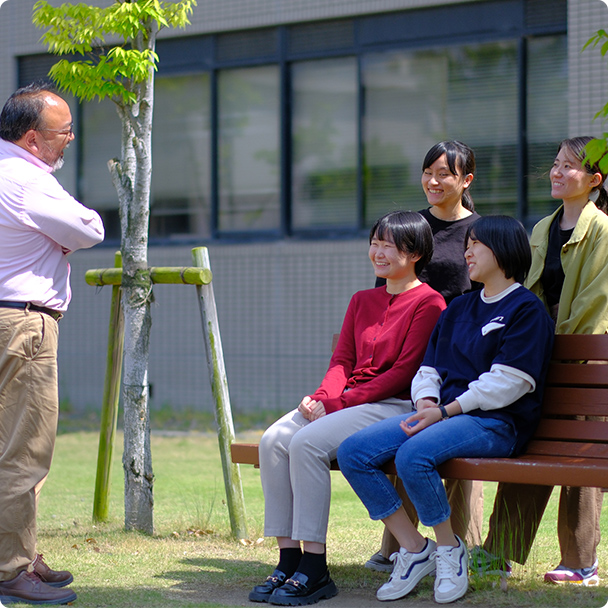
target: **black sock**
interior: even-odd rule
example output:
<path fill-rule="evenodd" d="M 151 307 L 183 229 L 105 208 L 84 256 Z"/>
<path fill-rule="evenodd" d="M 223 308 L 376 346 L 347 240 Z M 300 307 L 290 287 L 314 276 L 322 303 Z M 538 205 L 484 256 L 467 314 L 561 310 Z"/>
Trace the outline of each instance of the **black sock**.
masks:
<path fill-rule="evenodd" d="M 280 558 L 278 566 L 277 564 L 277 569 L 283 572 L 288 577 L 292 576 L 296 571 L 302 557 L 302 551 L 298 546 L 293 548 L 288 548 L 280 549 Z"/>
<path fill-rule="evenodd" d="M 300 572 L 308 576 L 310 582 L 313 583 L 319 580 L 326 574 L 327 570 L 326 553 L 318 554 L 307 552 L 305 551 L 302 556 L 300 563 L 297 569 Z"/>

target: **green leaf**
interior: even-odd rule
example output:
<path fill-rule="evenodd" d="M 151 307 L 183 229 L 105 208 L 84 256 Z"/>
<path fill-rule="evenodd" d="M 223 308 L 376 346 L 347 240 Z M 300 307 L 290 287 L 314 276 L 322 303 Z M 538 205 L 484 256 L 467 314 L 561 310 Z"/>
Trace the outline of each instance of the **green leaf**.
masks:
<path fill-rule="evenodd" d="M 586 160 L 590 162 L 592 165 L 596 163 L 605 155 L 608 145 L 605 139 L 592 139 L 585 147 Z"/>
<path fill-rule="evenodd" d="M 39 28 L 45 30 L 41 40 L 51 52 L 59 56 L 78 55 L 84 59 L 76 61 L 60 60 L 52 69 L 50 73 L 60 88 L 69 91 L 78 97 L 85 100 L 110 98 L 116 102 L 128 105 L 137 102 L 136 86 L 150 79 L 157 68 L 158 56 L 154 51 L 155 37 L 161 27 L 183 27 L 189 23 L 188 18 L 196 4 L 196 0 L 184 0 L 177 2 L 162 2 L 158 0 L 117 0 L 105 8 L 91 6 L 84 3 L 74 4 L 67 3 L 54 7 L 46 0 L 38 0 L 34 7 L 33 23 Z M 112 45 L 105 51 L 107 37 L 119 38 L 123 43 Z"/>

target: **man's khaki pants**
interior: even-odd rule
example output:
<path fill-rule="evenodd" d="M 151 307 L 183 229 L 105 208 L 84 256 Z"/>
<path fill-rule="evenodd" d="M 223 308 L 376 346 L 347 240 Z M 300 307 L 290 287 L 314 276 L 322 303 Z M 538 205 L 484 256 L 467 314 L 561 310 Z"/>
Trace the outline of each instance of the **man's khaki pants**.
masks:
<path fill-rule="evenodd" d="M 58 412 L 57 352 L 58 332 L 57 321 L 44 313 L 8 308 L 0 308 L 0 580 L 9 580 L 30 566 L 36 555 L 36 487 L 44 480 L 50 468 L 55 443 Z"/>

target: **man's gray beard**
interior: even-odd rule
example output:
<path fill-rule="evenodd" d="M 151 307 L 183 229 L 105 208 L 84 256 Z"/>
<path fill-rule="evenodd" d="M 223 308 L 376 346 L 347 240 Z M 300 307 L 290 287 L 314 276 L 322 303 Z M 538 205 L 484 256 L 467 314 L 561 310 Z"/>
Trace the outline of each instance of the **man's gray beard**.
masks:
<path fill-rule="evenodd" d="M 53 172 L 54 172 L 62 168 L 64 164 L 64 158 L 65 157 L 61 156 L 51 165 L 52 171 Z"/>

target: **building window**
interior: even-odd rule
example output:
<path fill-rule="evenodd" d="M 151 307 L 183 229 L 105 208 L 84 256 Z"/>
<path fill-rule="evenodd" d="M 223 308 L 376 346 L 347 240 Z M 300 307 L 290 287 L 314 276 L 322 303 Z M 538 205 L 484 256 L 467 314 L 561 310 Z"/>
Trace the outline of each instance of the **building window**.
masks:
<path fill-rule="evenodd" d="M 153 166 L 151 192 L 150 237 L 177 240 L 195 236 L 210 237 L 210 113 L 209 74 L 205 74 L 171 77 L 156 77 L 155 82 L 155 102 L 153 124 L 152 157 Z M 103 218 L 108 239 L 120 239 L 120 225 L 118 211 L 118 199 L 107 168 L 107 160 L 120 156 L 121 125 L 114 104 L 107 99 L 99 103 L 95 102 L 84 103 L 82 110 L 83 127 L 82 160 L 80 195 L 84 203 L 100 212 Z"/>
<path fill-rule="evenodd" d="M 358 223 L 357 194 L 357 65 L 354 57 L 295 63 L 292 68 L 292 148 L 293 152 L 292 173 L 292 222 L 294 230 L 321 227 L 357 228 Z"/>
<path fill-rule="evenodd" d="M 527 106 L 528 172 L 522 179 L 527 179 L 527 223 L 530 227 L 539 219 L 553 212 L 556 207 L 556 201 L 551 198 L 548 174 L 556 154 L 558 143 L 568 136 L 568 122 L 567 118 L 568 98 L 567 84 L 568 80 L 567 42 L 565 36 L 546 36 L 528 40 Z"/>
<path fill-rule="evenodd" d="M 219 199 L 218 230 L 222 232 L 232 232 L 278 230 L 280 226 L 280 115 L 279 108 L 280 94 L 278 65 L 220 71 L 218 78 L 218 160 Z"/>
<path fill-rule="evenodd" d="M 81 172 L 79 183 L 79 196 L 84 204 L 98 211 L 103 219 L 106 232 L 106 239 L 120 239 L 120 225 L 118 211 L 118 198 L 107 167 L 107 162 L 113 158 L 120 158 L 121 152 L 120 144 L 121 140 L 121 123 L 114 103 L 108 100 L 98 102 L 87 102 L 82 104 L 81 151 L 82 149 Z"/>
<path fill-rule="evenodd" d="M 365 144 L 365 224 L 370 225 L 379 215 L 396 208 L 420 209 L 427 205 L 420 184 L 422 162 L 428 149 L 437 142 L 446 139 L 458 139 L 470 145 L 476 151 L 477 173 L 472 192 L 479 213 L 499 212 L 517 215 L 517 174 L 515 170 L 518 139 L 518 109 L 517 50 L 515 41 L 412 51 L 396 51 L 365 56 L 363 63 L 363 81 L 365 92 L 364 140 Z"/>
<path fill-rule="evenodd" d="M 153 152 L 152 197 L 150 223 L 150 236 L 174 239 L 190 238 L 194 235 L 207 238 L 211 235 L 210 214 L 210 195 L 211 189 L 210 168 L 211 164 L 210 91 L 210 79 L 208 73 L 194 75 L 156 78 L 153 135 Z"/>

